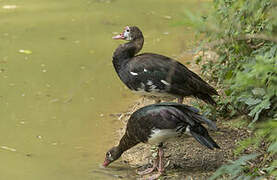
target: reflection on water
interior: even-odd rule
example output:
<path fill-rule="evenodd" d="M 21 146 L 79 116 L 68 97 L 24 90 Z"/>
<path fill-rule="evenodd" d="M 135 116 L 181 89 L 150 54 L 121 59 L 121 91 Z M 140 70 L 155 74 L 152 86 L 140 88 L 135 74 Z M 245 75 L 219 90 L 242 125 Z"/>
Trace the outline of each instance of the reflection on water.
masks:
<path fill-rule="evenodd" d="M 129 92 L 120 81 L 113 69 L 111 61 L 112 52 L 120 42 L 111 40 L 113 34 L 120 32 L 125 25 L 138 25 L 143 31 L 146 39 L 146 43 L 143 51 L 155 52 L 170 56 L 177 55 L 189 46 L 192 40 L 191 33 L 188 27 L 180 26 L 170 26 L 173 22 L 182 19 L 185 9 L 199 8 L 200 1 L 167 0 L 142 0 L 138 1 L 120 0 L 28 0 L 24 1 L 16 0 L 0 1 L 0 42 L 0 112 L 1 116 L 0 127 L 0 179 L 43 180 L 62 180 L 128 178 L 134 175 L 134 170 L 123 166 L 120 162 L 113 164 L 107 169 L 99 168 L 107 149 L 114 145 L 118 129 L 121 125 L 117 119 L 109 114 L 125 111 L 132 100 L 138 98 Z"/>

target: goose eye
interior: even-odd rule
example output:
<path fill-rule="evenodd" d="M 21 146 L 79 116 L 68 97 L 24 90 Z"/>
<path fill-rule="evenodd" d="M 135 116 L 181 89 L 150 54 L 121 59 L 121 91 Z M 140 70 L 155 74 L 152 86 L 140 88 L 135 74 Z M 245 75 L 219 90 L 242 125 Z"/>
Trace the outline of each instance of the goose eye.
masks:
<path fill-rule="evenodd" d="M 107 155 L 109 157 L 111 157 L 112 156 L 110 152 L 108 152 Z"/>

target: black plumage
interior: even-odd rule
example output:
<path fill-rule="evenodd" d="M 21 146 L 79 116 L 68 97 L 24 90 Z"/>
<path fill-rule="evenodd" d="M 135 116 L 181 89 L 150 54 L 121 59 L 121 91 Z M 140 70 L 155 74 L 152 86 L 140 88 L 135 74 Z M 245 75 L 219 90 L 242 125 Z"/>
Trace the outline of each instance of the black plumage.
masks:
<path fill-rule="evenodd" d="M 114 39 L 122 39 L 130 41 L 120 45 L 115 51 L 113 55 L 113 64 L 116 71 L 121 80 L 125 83 L 128 88 L 136 92 L 140 92 L 144 95 L 154 97 L 170 100 L 177 97 L 181 103 L 184 97 L 193 96 L 203 100 L 207 103 L 214 105 L 216 104 L 211 95 L 218 95 L 217 91 L 197 75 L 182 64 L 168 57 L 159 54 L 147 53 L 136 55 L 143 47 L 144 40 L 142 32 L 136 26 L 130 27 L 126 26 L 124 32 L 119 35 L 114 37 Z"/>
<path fill-rule="evenodd" d="M 203 122 L 209 127 L 215 130 L 217 125 L 213 122 L 203 116 L 199 114 L 197 109 L 187 105 L 171 102 L 149 105 L 142 108 L 133 113 L 127 123 L 126 131 L 124 135 L 121 139 L 119 145 L 114 147 L 107 152 L 105 161 L 103 166 L 106 166 L 120 157 L 123 152 L 131 148 L 140 142 L 160 145 L 164 142 L 169 138 L 179 136 L 180 134 L 187 133 L 192 136 L 201 144 L 209 148 L 210 149 L 219 148 L 215 141 L 209 136 L 208 132 L 202 124 Z M 161 146 L 159 151 L 162 152 Z M 162 169 L 158 170 L 162 172 Z"/>

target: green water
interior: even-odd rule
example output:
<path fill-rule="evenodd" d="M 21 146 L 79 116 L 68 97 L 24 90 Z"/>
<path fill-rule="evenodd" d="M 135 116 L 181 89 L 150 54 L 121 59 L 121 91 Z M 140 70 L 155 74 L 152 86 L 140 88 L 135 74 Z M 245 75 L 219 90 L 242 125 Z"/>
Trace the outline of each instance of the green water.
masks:
<path fill-rule="evenodd" d="M 134 174 L 134 170 L 126 168 L 119 162 L 112 164 L 110 168 L 104 169 L 99 166 L 103 161 L 106 150 L 115 144 L 117 129 L 121 127 L 121 123 L 115 117 L 111 117 L 110 114 L 124 111 L 137 97 L 124 87 L 118 78 L 112 66 L 111 57 L 114 49 L 122 42 L 110 39 L 116 32 L 120 32 L 127 25 L 137 25 L 143 30 L 146 42 L 143 51 L 149 51 L 171 56 L 178 55 L 190 45 L 194 38 L 188 26 L 172 26 L 173 22 L 181 20 L 186 9 L 197 10 L 205 3 L 193 0 L 142 0 L 138 1 L 120 0 L 0 0 L 0 112 L 1 116 L 0 125 L 0 180 L 73 180 L 114 179 L 118 175 L 128 178 Z"/>

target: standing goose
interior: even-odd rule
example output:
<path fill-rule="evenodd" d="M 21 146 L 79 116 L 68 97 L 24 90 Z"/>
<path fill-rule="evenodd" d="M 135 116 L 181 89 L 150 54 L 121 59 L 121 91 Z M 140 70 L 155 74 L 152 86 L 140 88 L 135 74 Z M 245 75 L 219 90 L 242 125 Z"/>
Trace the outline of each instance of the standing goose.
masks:
<path fill-rule="evenodd" d="M 136 55 L 143 47 L 144 39 L 143 35 L 139 28 L 135 26 L 129 27 L 128 25 L 121 34 L 112 38 L 115 39 L 120 39 L 128 41 L 127 43 L 119 45 L 113 55 L 113 65 L 119 77 L 127 87 L 133 91 L 142 93 L 142 94 L 155 99 L 160 98 L 167 100 L 171 100 L 177 98 L 179 103 L 182 103 L 184 97 L 189 96 L 193 96 L 202 100 L 209 104 L 216 105 L 216 103 L 210 95 L 218 95 L 217 91 L 197 75 L 182 64 L 168 57 L 159 54 L 147 53 Z"/>
<path fill-rule="evenodd" d="M 111 148 L 106 154 L 105 160 L 102 166 L 107 167 L 111 163 L 116 160 L 121 156 L 123 152 L 131 148 L 141 142 L 150 144 L 154 145 L 158 145 L 158 158 L 154 161 L 153 167 L 139 173 L 141 175 L 150 173 L 157 168 L 159 173 L 155 175 L 155 179 L 163 173 L 164 169 L 162 161 L 163 153 L 162 145 L 168 138 L 179 136 L 184 133 L 191 135 L 201 144 L 209 148 L 210 149 L 219 148 L 215 141 L 209 136 L 208 132 L 205 127 L 200 124 L 205 123 L 210 127 L 215 130 L 216 126 L 213 122 L 198 114 L 198 109 L 182 104 L 171 102 L 166 102 L 157 104 L 149 105 L 142 108 L 133 113 L 128 121 L 125 133 L 121 139 L 118 146 Z"/>

